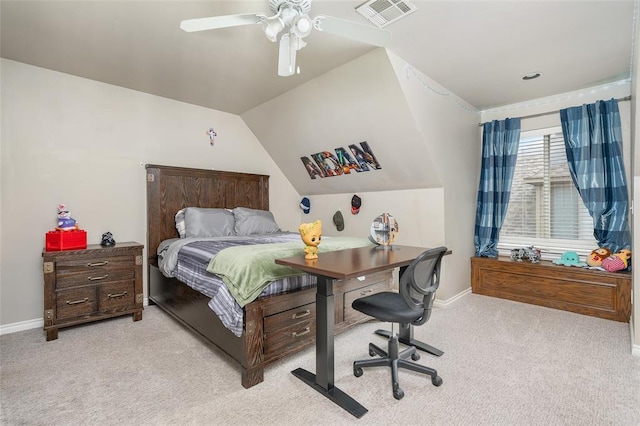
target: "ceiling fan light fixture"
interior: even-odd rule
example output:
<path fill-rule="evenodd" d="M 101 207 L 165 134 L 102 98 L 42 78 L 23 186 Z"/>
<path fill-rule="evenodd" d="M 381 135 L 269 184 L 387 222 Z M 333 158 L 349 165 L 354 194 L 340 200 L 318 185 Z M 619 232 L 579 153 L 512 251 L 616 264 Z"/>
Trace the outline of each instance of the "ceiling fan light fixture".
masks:
<path fill-rule="evenodd" d="M 269 0 L 269 8 L 274 16 L 256 13 L 225 15 L 185 20 L 181 21 L 180 28 L 188 32 L 200 31 L 246 25 L 255 24 L 261 25 L 263 31 L 268 39 L 273 42 L 279 41 L 278 75 L 286 77 L 300 72 L 300 67 L 296 65 L 296 52 L 306 46 L 304 38 L 308 36 L 313 29 L 348 38 L 363 43 L 376 46 L 386 46 L 391 39 L 391 32 L 352 21 L 328 16 L 317 16 L 312 19 L 309 15 L 312 0 Z M 381 0 L 395 3 L 406 0 Z"/>
<path fill-rule="evenodd" d="M 283 30 L 285 26 L 283 21 L 278 14 L 272 17 L 266 17 L 262 20 L 264 33 L 271 42 L 277 42 L 279 33 Z"/>
<path fill-rule="evenodd" d="M 312 22 L 311 20 L 308 16 L 304 15 L 306 16 L 301 16 L 297 21 L 295 25 L 296 30 L 301 33 L 307 35 L 309 34 L 312 28 Z"/>

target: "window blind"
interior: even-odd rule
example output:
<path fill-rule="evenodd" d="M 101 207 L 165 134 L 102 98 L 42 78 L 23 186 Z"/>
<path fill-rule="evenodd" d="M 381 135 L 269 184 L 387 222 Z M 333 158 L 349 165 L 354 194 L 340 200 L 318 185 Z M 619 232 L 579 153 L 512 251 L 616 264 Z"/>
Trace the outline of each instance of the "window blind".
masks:
<path fill-rule="evenodd" d="M 573 183 L 568 169 L 563 136 L 559 128 L 544 131 L 523 132 L 521 136 L 510 199 L 507 212 L 500 236 L 499 248 L 504 250 L 531 245 L 541 248 L 546 257 L 555 258 L 566 250 L 573 250 L 585 255 L 598 246 L 593 235 L 593 222 Z"/>

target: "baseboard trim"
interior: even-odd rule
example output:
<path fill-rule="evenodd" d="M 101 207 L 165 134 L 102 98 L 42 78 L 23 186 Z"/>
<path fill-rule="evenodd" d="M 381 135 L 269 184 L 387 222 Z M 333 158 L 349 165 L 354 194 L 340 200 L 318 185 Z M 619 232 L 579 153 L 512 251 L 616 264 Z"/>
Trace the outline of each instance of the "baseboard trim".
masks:
<path fill-rule="evenodd" d="M 17 332 L 44 327 L 44 318 L 40 318 L 4 325 L 0 325 L 0 336 Z M 143 306 L 148 306 L 148 298 L 143 299 Z"/>
<path fill-rule="evenodd" d="M 44 327 L 44 322 L 43 318 L 39 318 L 10 324 L 2 326 L 0 326 L 0 335 L 9 334 L 22 331 Z"/>
<path fill-rule="evenodd" d="M 445 300 L 441 300 L 436 298 L 433 305 L 434 307 L 443 308 L 447 307 L 447 306 L 456 301 L 462 297 L 472 292 L 471 286 L 456 295 L 450 298 Z"/>

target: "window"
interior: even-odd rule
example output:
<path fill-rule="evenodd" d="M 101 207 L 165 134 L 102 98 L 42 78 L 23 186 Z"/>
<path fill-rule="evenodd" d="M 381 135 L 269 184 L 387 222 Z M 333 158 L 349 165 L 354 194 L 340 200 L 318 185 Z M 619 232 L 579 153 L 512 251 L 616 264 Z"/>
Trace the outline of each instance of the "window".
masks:
<path fill-rule="evenodd" d="M 593 222 L 580 196 L 571 179 L 566 158 L 563 136 L 560 127 L 535 131 L 521 133 L 517 160 L 508 210 L 500 235 L 499 248 L 504 252 L 512 248 L 533 245 L 541 249 L 545 258 L 557 258 L 566 250 L 573 250 L 585 255 L 598 246 L 593 234 Z"/>

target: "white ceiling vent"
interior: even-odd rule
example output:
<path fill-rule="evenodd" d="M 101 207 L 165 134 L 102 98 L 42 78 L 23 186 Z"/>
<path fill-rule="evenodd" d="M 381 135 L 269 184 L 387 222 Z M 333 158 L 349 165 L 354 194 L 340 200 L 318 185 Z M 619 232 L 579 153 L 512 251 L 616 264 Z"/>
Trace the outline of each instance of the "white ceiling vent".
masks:
<path fill-rule="evenodd" d="M 356 11 L 372 22 L 378 27 L 381 28 L 403 17 L 416 11 L 417 7 L 413 4 L 404 0 L 370 0 L 365 3 L 357 7 Z"/>

